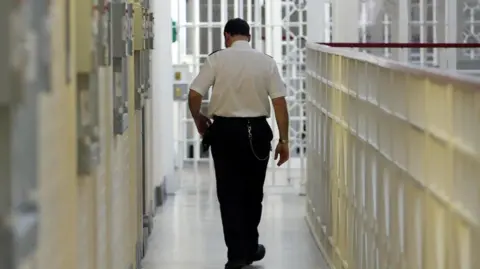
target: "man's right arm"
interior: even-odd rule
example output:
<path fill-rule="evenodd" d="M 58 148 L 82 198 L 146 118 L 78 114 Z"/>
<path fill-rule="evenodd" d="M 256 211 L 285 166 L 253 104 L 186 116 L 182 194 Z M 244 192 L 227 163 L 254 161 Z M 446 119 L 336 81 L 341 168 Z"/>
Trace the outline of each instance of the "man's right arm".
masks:
<path fill-rule="evenodd" d="M 279 74 L 278 67 L 274 61 L 272 64 L 270 79 L 270 83 L 268 91 L 269 95 L 272 100 L 272 102 L 278 127 L 280 136 L 280 141 L 284 143 L 289 141 L 289 121 L 288 108 L 287 103 L 285 98 L 286 94 L 286 90 L 285 85 Z"/>
<path fill-rule="evenodd" d="M 280 97 L 272 99 L 272 102 L 275 114 L 277 124 L 279 131 L 280 138 L 279 139 L 281 143 L 285 143 L 289 141 L 289 118 L 287 104 L 285 98 L 286 97 Z"/>

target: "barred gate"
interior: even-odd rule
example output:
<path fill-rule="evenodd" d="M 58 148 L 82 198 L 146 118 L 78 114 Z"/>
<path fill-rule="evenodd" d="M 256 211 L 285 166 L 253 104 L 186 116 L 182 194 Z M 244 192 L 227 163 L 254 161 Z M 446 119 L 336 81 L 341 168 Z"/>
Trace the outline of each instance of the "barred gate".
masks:
<path fill-rule="evenodd" d="M 251 43 L 254 48 L 272 56 L 277 62 L 287 86 L 291 120 L 290 136 L 291 140 L 292 160 L 282 168 L 277 168 L 274 161 L 271 161 L 267 179 L 267 186 L 288 186 L 294 184 L 299 186 L 304 171 L 305 135 L 305 111 L 304 82 L 306 19 L 305 1 L 273 0 L 189 0 L 175 2 L 172 16 L 176 22 L 176 30 L 178 34 L 178 38 L 173 50 L 173 61 L 175 65 L 182 66 L 190 71 L 192 77 L 198 73 L 200 67 L 211 52 L 223 48 L 223 27 L 229 19 L 239 17 L 248 21 L 251 27 L 252 39 Z M 201 166 L 208 166 L 213 170 L 213 163 L 209 152 L 204 153 L 200 152 L 200 138 L 196 131 L 185 100 L 176 103 L 175 110 L 177 139 L 176 144 L 177 154 L 177 163 L 178 167 L 191 166 L 196 169 Z M 278 137 L 275 120 L 272 116 L 271 125 L 276 137 Z M 210 96 L 206 96 L 202 109 L 206 111 Z"/>

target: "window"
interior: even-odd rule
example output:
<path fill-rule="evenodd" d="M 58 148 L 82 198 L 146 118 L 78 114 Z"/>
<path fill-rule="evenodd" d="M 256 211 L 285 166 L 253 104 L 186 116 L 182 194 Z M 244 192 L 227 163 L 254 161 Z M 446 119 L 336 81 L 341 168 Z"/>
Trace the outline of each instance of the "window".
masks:
<path fill-rule="evenodd" d="M 186 46 L 186 55 L 192 55 L 194 51 L 195 41 L 195 35 L 199 30 L 199 54 L 203 55 L 203 54 L 207 55 L 214 51 L 223 48 L 223 29 L 224 25 L 220 25 L 223 11 L 227 14 L 226 20 L 240 16 L 235 13 L 234 0 L 228 0 L 227 3 L 226 10 L 222 10 L 221 1 L 219 0 L 212 0 L 212 5 L 210 8 L 207 0 L 199 0 L 199 22 L 211 24 L 210 26 L 198 26 L 195 28 L 189 26 L 186 30 L 187 35 Z M 194 19 L 194 14 L 195 8 L 192 1 L 188 1 L 186 7 L 186 19 L 188 23 L 193 23 Z M 259 44 L 255 44 L 257 32 L 254 25 L 251 27 L 252 37 L 252 45 L 257 48 Z M 254 22 L 257 15 L 255 12 L 255 0 L 252 0 L 252 6 L 251 15 Z M 247 19 L 248 13 L 248 5 L 245 1 L 243 10 L 244 18 Z M 260 17 L 264 20 L 263 12 Z M 211 18 L 209 18 L 211 12 Z"/>

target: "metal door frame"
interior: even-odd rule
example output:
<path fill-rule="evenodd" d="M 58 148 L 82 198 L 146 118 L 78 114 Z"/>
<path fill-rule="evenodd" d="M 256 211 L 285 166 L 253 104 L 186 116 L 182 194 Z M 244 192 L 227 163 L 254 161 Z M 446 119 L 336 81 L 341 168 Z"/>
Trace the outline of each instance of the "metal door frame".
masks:
<path fill-rule="evenodd" d="M 227 20 L 236 17 L 242 17 L 250 24 L 252 31 L 252 46 L 257 49 L 273 57 L 278 63 L 288 90 L 287 99 L 290 105 L 291 123 L 290 134 L 293 154 L 298 151 L 284 167 L 278 168 L 272 158 L 269 165 L 269 174 L 266 185 L 275 186 L 291 185 L 291 179 L 304 179 L 305 156 L 304 152 L 305 142 L 305 113 L 303 93 L 305 87 L 303 74 L 305 59 L 306 27 L 306 1 L 280 0 L 271 0 L 267 1 L 259 0 L 192 0 L 187 2 L 173 3 L 172 17 L 176 22 L 178 37 L 173 47 L 173 64 L 189 64 L 191 75 L 197 74 L 203 60 L 214 50 L 223 48 L 223 41 L 222 30 Z M 193 156 L 188 156 L 189 147 L 200 149 L 200 138 L 189 115 L 187 102 L 176 102 L 174 114 L 176 125 L 176 139 L 177 165 L 191 164 L 196 169 L 200 165 L 208 165 L 213 172 L 213 162 L 209 154 L 202 158 L 198 149 L 193 151 Z M 279 137 L 275 119 L 273 116 L 270 121 L 275 137 Z M 203 103 L 208 104 L 208 99 Z"/>

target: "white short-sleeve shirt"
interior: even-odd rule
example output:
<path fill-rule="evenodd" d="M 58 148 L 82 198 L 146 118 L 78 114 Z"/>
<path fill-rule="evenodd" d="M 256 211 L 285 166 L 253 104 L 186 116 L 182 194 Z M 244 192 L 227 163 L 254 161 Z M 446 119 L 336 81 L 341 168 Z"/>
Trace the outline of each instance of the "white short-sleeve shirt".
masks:
<path fill-rule="evenodd" d="M 270 99 L 286 96 L 286 90 L 285 85 L 280 76 L 277 65 L 273 58 L 263 53 L 253 49 L 247 41 L 236 41 L 231 47 L 214 53 L 210 55 L 200 69 L 200 72 L 191 84 L 190 89 L 197 92 L 203 96 L 208 93 L 208 91 L 212 86 L 212 92 L 208 110 L 208 116 L 239 117 L 256 117 L 263 116 L 270 117 Z"/>

